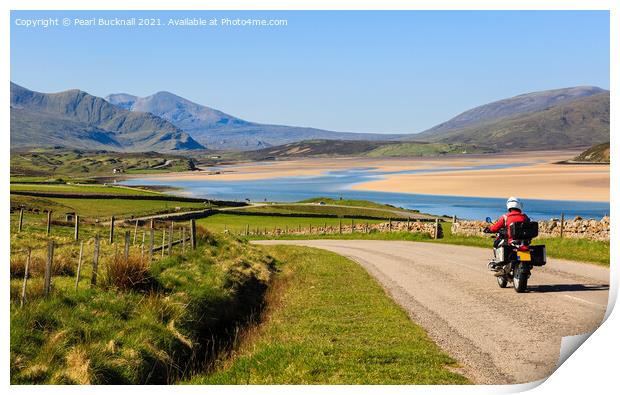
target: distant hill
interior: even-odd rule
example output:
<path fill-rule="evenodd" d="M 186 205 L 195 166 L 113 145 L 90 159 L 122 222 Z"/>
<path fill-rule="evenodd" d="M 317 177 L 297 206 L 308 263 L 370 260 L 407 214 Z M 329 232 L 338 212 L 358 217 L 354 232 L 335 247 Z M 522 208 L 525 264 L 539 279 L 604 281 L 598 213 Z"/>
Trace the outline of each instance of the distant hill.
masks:
<path fill-rule="evenodd" d="M 606 142 L 592 147 L 586 150 L 579 155 L 573 159 L 573 162 L 580 162 L 603 163 L 610 163 L 610 143 Z"/>
<path fill-rule="evenodd" d="M 163 118 L 189 134 L 196 140 L 212 149 L 225 150 L 253 150 L 295 142 L 318 139 L 333 140 L 368 140 L 373 141 L 402 139 L 406 135 L 396 134 L 350 133 L 336 132 L 307 127 L 263 124 L 247 121 L 203 105 L 198 104 L 169 92 L 159 92 L 144 98 L 124 93 L 107 95 L 106 100 L 113 104 L 132 111 L 148 112 Z"/>
<path fill-rule="evenodd" d="M 282 145 L 259 150 L 245 152 L 241 154 L 242 158 L 255 160 L 312 157 L 355 156 L 366 157 L 418 157 L 457 154 L 494 152 L 489 149 L 472 145 L 417 142 L 404 142 L 352 141 L 310 140 Z"/>
<path fill-rule="evenodd" d="M 449 132 L 463 129 L 501 119 L 514 117 L 518 115 L 545 110 L 553 106 L 569 102 L 579 98 L 591 96 L 602 93 L 608 92 L 600 88 L 589 86 L 583 86 L 543 91 L 528 93 L 482 105 L 466 111 L 451 119 L 421 133 L 417 134 L 418 138 L 424 138 L 428 136 L 437 137 L 448 134 Z"/>
<path fill-rule="evenodd" d="M 187 134 L 169 122 L 150 113 L 132 112 L 113 105 L 103 99 L 79 90 L 70 90 L 52 94 L 34 92 L 11 82 L 11 148 L 26 147 L 48 147 L 61 146 L 71 148 L 137 152 L 142 151 L 178 151 L 200 149 L 205 149 Z"/>
<path fill-rule="evenodd" d="M 512 115 L 499 118 L 492 116 L 479 117 L 476 122 L 448 122 L 441 125 L 469 125 L 456 128 L 440 125 L 423 133 L 408 138 L 434 142 L 474 144 L 487 146 L 499 150 L 524 149 L 558 149 L 588 146 L 609 140 L 610 126 L 609 127 L 610 111 L 609 92 L 595 88 L 585 89 L 576 90 L 583 95 L 579 97 L 563 95 L 561 101 L 558 95 L 550 96 L 554 105 L 533 111 L 531 106 L 524 106 L 532 111 L 512 113 Z M 488 108 L 497 108 L 493 104 Z M 566 97 L 573 97 L 569 101 Z M 566 90 L 550 91 L 559 92 Z M 584 94 L 598 92 L 594 94 Z"/>

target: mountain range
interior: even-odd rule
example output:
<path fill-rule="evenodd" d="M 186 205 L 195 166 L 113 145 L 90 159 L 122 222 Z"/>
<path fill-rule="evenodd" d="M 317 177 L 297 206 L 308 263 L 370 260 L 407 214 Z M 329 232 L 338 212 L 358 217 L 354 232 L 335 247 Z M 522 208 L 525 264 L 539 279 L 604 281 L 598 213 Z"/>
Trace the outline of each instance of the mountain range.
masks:
<path fill-rule="evenodd" d="M 147 97 L 140 97 L 126 93 L 112 94 L 103 99 L 79 90 L 70 90 L 58 93 L 38 93 L 11 83 L 11 148 L 63 146 L 72 148 L 101 149 L 124 152 L 153 151 L 229 150 L 244 151 L 262 150 L 272 147 L 307 141 L 354 141 L 359 148 L 364 140 L 376 149 L 376 143 L 389 141 L 461 144 L 494 150 L 575 148 L 588 146 L 609 141 L 609 92 L 600 88 L 584 86 L 529 93 L 479 106 L 425 131 L 415 134 L 381 134 L 336 132 L 306 127 L 263 124 L 247 121 L 206 106 L 198 104 L 169 92 L 159 92 Z"/>
<path fill-rule="evenodd" d="M 308 127 L 263 124 L 247 121 L 203 105 L 195 103 L 169 92 L 164 91 L 145 97 L 139 97 L 124 93 L 107 95 L 106 100 L 113 104 L 132 111 L 147 112 L 154 114 L 172 123 L 179 128 L 189 133 L 194 139 L 212 149 L 221 150 L 253 150 L 305 140 L 325 139 L 330 140 L 365 140 L 372 141 L 400 139 L 403 135 L 395 134 L 335 132 Z"/>
<path fill-rule="evenodd" d="M 129 111 L 111 104 L 103 99 L 79 90 L 70 90 L 58 93 L 41 93 L 32 91 L 11 82 L 11 147 L 41 147 L 62 146 L 72 148 L 95 149 L 104 149 L 114 151 L 171 151 L 205 149 L 188 134 L 167 121 L 150 113 Z"/>

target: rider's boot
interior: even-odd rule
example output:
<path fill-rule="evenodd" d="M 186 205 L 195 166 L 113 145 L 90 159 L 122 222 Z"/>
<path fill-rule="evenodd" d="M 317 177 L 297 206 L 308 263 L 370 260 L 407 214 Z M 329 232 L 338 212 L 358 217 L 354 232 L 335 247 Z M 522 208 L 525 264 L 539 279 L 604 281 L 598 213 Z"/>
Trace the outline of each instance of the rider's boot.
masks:
<path fill-rule="evenodd" d="M 488 264 L 488 269 L 491 271 L 495 272 L 499 271 L 499 270 L 501 266 L 500 264 L 494 261 L 490 261 Z"/>

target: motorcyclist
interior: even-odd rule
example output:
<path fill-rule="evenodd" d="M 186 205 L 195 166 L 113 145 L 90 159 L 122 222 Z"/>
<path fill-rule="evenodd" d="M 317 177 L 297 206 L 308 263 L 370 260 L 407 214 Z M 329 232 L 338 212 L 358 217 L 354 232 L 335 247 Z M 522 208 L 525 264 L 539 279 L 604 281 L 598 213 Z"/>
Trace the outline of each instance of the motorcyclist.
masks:
<path fill-rule="evenodd" d="M 506 205 L 508 212 L 500 217 L 494 224 L 487 226 L 484 230 L 485 233 L 498 233 L 498 236 L 494 242 L 494 248 L 498 248 L 505 243 L 510 243 L 513 241 L 512 236 L 510 233 L 510 224 L 517 222 L 526 222 L 530 221 L 529 217 L 523 213 L 523 205 L 519 199 L 515 197 L 511 197 L 507 200 Z"/>

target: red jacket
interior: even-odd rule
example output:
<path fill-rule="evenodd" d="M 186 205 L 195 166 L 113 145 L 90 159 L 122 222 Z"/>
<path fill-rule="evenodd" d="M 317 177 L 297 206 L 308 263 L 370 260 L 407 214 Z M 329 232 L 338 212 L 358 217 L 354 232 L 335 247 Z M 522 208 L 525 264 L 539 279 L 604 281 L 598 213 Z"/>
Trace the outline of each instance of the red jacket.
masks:
<path fill-rule="evenodd" d="M 494 233 L 499 231 L 500 229 L 505 228 L 508 230 L 508 242 L 512 242 L 512 238 L 510 234 L 510 224 L 517 222 L 524 222 L 529 221 L 529 217 L 520 211 L 514 210 L 501 216 L 494 224 L 489 227 L 490 231 Z"/>

